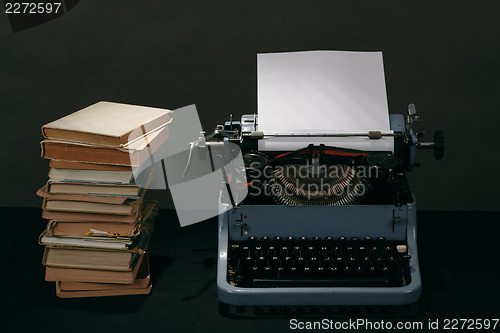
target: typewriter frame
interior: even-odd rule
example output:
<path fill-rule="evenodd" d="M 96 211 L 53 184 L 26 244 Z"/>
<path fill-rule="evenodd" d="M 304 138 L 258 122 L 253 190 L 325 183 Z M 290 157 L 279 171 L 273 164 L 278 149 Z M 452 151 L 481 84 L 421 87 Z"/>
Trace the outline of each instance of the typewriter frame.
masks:
<path fill-rule="evenodd" d="M 422 286 L 418 258 L 416 234 L 417 230 L 416 219 L 416 202 L 412 193 L 411 199 L 398 205 L 392 204 L 328 206 L 309 206 L 247 205 L 243 204 L 232 207 L 225 203 L 219 202 L 220 212 L 218 220 L 218 249 L 217 287 L 219 300 L 230 305 L 399 305 L 413 303 L 419 299 Z M 407 251 L 411 257 L 409 261 L 411 280 L 409 284 L 401 287 L 298 287 L 252 288 L 237 287 L 227 282 L 227 257 L 229 240 L 244 240 L 250 236 L 260 237 L 293 236 L 371 237 L 375 238 L 381 236 L 388 240 L 400 240 L 407 245 Z M 420 143 L 410 124 L 419 120 L 411 103 L 409 107 L 409 116 L 406 123 L 403 114 L 390 114 L 390 125 L 393 132 L 404 138 L 403 145 L 395 148 L 406 165 L 406 170 L 411 170 L 415 163 L 415 148 L 432 148 L 444 146 L 445 141 L 433 144 Z M 257 130 L 257 124 L 253 122 L 245 127 L 245 120 L 252 117 L 245 114 L 240 122 L 242 134 Z"/>
<path fill-rule="evenodd" d="M 218 227 L 219 235 L 219 245 L 217 277 L 218 298 L 225 303 L 235 305 L 372 305 L 405 304 L 412 303 L 419 299 L 421 291 L 421 284 L 416 239 L 416 206 L 414 202 L 398 207 L 390 205 L 371 206 L 367 205 L 345 206 L 242 206 L 227 210 L 220 215 Z M 253 214 L 262 215 L 263 211 L 266 217 L 271 218 L 280 216 L 280 222 L 288 219 L 292 222 L 309 215 L 310 221 L 316 221 L 315 226 L 322 228 L 322 232 L 311 228 L 304 228 L 300 234 L 306 236 L 317 236 L 318 234 L 349 237 L 360 236 L 359 226 L 369 211 L 371 221 L 365 226 L 370 227 L 365 236 L 384 236 L 389 240 L 402 240 L 398 236 L 405 235 L 410 258 L 411 283 L 402 287 L 330 287 L 272 288 L 243 288 L 230 285 L 227 281 L 227 255 L 229 236 L 235 234 L 241 227 L 239 219 L 245 216 L 249 217 L 246 221 L 248 232 L 247 237 L 251 235 L 272 237 L 277 235 L 286 236 L 281 229 L 283 222 L 278 225 L 268 224 L 266 229 L 262 227 L 269 221 L 261 220 L 255 224 L 251 221 Z M 359 222 L 354 227 L 343 223 L 340 228 L 330 220 L 333 215 L 336 220 L 353 221 Z M 397 232 L 390 232 L 395 225 Z M 380 233 L 376 231 L 377 227 L 381 227 Z"/>

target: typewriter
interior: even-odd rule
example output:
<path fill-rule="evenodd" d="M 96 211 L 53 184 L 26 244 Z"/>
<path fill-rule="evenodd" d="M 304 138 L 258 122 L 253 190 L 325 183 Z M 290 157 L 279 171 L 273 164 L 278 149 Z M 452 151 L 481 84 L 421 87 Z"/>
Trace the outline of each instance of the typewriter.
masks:
<path fill-rule="evenodd" d="M 419 119 L 414 104 L 409 104 L 407 117 L 400 114 L 389 114 L 391 133 L 378 132 L 343 134 L 337 136 L 346 138 L 360 136 L 373 140 L 390 139 L 394 144 L 394 151 L 365 151 L 318 144 L 309 144 L 299 149 L 267 151 L 259 148 L 258 142 L 267 136 L 259 128 L 257 115 L 243 115 L 239 121 L 230 120 L 217 127 L 212 141 L 237 144 L 244 158 L 248 195 L 237 205 L 221 198 L 220 205 L 234 205 L 229 209 L 222 209 L 218 219 L 218 258 L 217 279 L 218 297 L 224 304 L 239 305 L 395 305 L 415 302 L 420 297 L 421 287 L 416 237 L 416 205 L 405 174 L 417 165 L 415 158 L 415 149 L 432 149 L 436 159 L 442 159 L 444 152 L 444 137 L 441 131 L 435 132 L 433 142 L 418 141 L 423 136 L 414 130 L 413 126 Z"/>

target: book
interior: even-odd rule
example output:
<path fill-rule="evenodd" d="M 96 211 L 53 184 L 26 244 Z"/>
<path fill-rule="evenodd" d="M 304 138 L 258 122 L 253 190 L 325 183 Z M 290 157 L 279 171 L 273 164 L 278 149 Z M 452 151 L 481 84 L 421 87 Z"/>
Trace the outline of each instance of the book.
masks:
<path fill-rule="evenodd" d="M 48 181 L 46 193 L 47 192 L 51 194 L 76 194 L 87 195 L 128 196 L 132 197 L 133 196 L 138 197 L 141 192 L 141 185 L 130 185 L 124 184 L 118 185 L 114 184 L 96 183 L 70 182 Z"/>
<path fill-rule="evenodd" d="M 130 184 L 133 180 L 133 172 L 128 170 L 125 171 L 109 170 L 75 169 L 67 169 L 51 168 L 49 172 L 49 181 L 70 181 L 85 182 L 108 183 L 117 183 Z"/>
<path fill-rule="evenodd" d="M 84 282 L 68 281 L 57 281 L 58 284 L 61 291 L 85 291 L 108 290 L 121 290 L 132 289 L 147 288 L 150 284 L 151 279 L 149 275 L 143 278 L 137 277 L 133 283 L 129 284 L 103 283 Z"/>
<path fill-rule="evenodd" d="M 112 235 L 116 235 L 130 237 L 137 236 L 141 231 L 141 227 L 146 223 L 150 223 L 158 215 L 157 202 L 145 202 L 138 218 L 136 224 L 129 223 L 109 222 L 95 222 L 73 221 L 64 221 L 50 220 L 46 226 L 47 235 L 60 236 L 71 236 L 76 237 L 80 236 L 95 235 L 102 236 L 103 233 L 107 233 Z"/>
<path fill-rule="evenodd" d="M 60 290 L 60 283 L 56 282 L 56 295 L 61 298 L 75 298 L 90 297 L 113 296 L 138 295 L 145 295 L 150 293 L 152 288 L 151 282 L 147 287 L 141 288 L 120 288 L 100 290 L 73 291 Z"/>
<path fill-rule="evenodd" d="M 85 143 L 46 139 L 41 142 L 42 157 L 49 159 L 53 159 L 80 162 L 84 162 L 128 166 L 139 166 L 144 162 L 167 140 L 169 135 L 167 127 L 163 127 L 128 145 L 123 147 L 119 147 L 102 145 L 94 145 Z"/>
<path fill-rule="evenodd" d="M 66 200 L 56 200 L 44 198 L 44 201 L 42 205 L 42 209 L 50 211 L 80 212 L 85 213 L 111 214 L 124 215 L 134 215 L 142 204 L 142 200 L 128 200 L 121 204 L 114 204 L 95 202 L 74 201 Z"/>
<path fill-rule="evenodd" d="M 143 252 L 139 257 L 133 269 L 128 271 L 104 270 L 97 270 L 73 268 L 51 267 L 46 267 L 45 272 L 45 281 L 70 281 L 81 282 L 104 283 L 109 283 L 130 284 L 134 283 L 142 261 L 145 256 Z"/>
<path fill-rule="evenodd" d="M 62 221 L 68 221 L 91 222 L 105 222 L 126 223 L 130 223 L 135 224 L 137 221 L 138 211 L 134 214 L 130 215 L 99 214 L 90 213 L 70 212 L 52 211 L 42 210 L 42 218 L 51 220 Z"/>
<path fill-rule="evenodd" d="M 104 222 L 92 222 L 70 221 L 62 221 L 50 220 L 47 225 L 46 230 L 49 235 L 60 236 L 81 236 L 85 235 L 92 230 L 99 230 L 110 234 L 133 235 L 135 234 L 136 224 L 128 223 Z"/>
<path fill-rule="evenodd" d="M 134 198 L 138 199 L 139 197 L 124 196 L 112 195 L 103 195 L 81 194 L 75 194 L 57 193 L 53 194 L 48 192 L 48 185 L 46 184 L 36 192 L 37 195 L 44 198 L 55 200 L 85 201 L 91 202 L 95 202 L 115 204 L 123 204 L 127 199 Z"/>
<path fill-rule="evenodd" d="M 86 291 L 101 290 L 105 290 L 130 289 L 147 288 L 150 284 L 151 278 L 150 280 L 149 259 L 147 253 L 143 259 L 138 271 L 134 282 L 130 284 L 102 283 L 87 282 L 67 281 L 57 281 L 58 284 L 61 291 Z"/>
<path fill-rule="evenodd" d="M 47 229 L 40 235 L 40 239 L 39 241 L 40 245 L 51 246 L 77 247 L 82 248 L 116 249 L 121 250 L 129 249 L 134 242 L 133 237 L 109 237 L 77 236 L 79 237 L 71 236 L 56 236 L 48 234 Z"/>
<path fill-rule="evenodd" d="M 65 268 L 74 268 L 92 270 L 123 271 L 129 271 L 133 270 L 139 258 L 144 252 L 137 246 L 129 250 L 100 249 L 94 248 L 60 247 L 58 246 L 46 246 L 42 262 L 43 266 Z"/>
<path fill-rule="evenodd" d="M 150 239 L 152 228 L 152 221 L 154 217 L 152 215 L 143 219 L 141 223 L 137 225 L 132 234 L 128 235 L 111 234 L 101 230 L 95 229 L 90 229 L 90 231 L 84 235 L 76 236 L 58 236 L 52 235 L 46 230 L 43 231 L 39 238 L 39 243 L 43 245 L 71 247 L 86 248 L 115 249 L 125 250 L 137 245 L 139 248 L 144 249 Z"/>
<path fill-rule="evenodd" d="M 82 162 L 67 161 L 59 160 L 50 160 L 49 166 L 52 168 L 69 169 L 78 169 L 83 170 L 87 169 L 94 170 L 105 170 L 126 171 L 132 171 L 132 167 L 128 166 L 113 165 L 105 164 L 101 164 Z"/>
<path fill-rule="evenodd" d="M 42 127 L 42 133 L 45 138 L 81 142 L 93 144 L 101 144 L 117 146 L 125 144 L 135 139 L 139 136 L 154 130 L 170 122 L 170 110 L 102 101 L 92 105 L 61 118 L 47 124 Z"/>

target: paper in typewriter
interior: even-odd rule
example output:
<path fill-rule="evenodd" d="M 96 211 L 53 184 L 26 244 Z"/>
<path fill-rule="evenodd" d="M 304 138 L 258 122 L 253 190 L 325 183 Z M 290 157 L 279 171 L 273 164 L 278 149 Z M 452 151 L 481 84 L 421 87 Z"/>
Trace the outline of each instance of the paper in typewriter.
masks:
<path fill-rule="evenodd" d="M 349 133 L 367 133 L 371 131 L 380 131 L 384 133 L 391 133 L 385 83 L 382 52 L 313 51 L 301 52 L 258 54 L 258 129 L 266 134 L 314 134 Z M 259 141 L 259 150 L 294 150 L 303 148 L 312 143 L 316 145 L 322 144 L 344 148 L 374 151 L 393 151 L 394 142 L 392 137 L 384 137 L 378 140 L 371 140 L 366 137 L 318 137 L 266 137 Z"/>

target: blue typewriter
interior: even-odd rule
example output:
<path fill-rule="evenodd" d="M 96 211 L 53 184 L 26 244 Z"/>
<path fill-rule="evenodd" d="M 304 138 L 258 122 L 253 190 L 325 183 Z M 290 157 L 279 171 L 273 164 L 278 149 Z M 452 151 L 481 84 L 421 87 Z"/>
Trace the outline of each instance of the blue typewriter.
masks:
<path fill-rule="evenodd" d="M 405 174 L 416 166 L 415 153 L 417 149 L 432 149 L 436 159 L 442 159 L 444 152 L 444 134 L 440 131 L 436 131 L 432 142 L 419 141 L 423 134 L 415 132 L 414 125 L 419 119 L 414 105 L 410 104 L 406 115 L 384 113 L 388 124 L 385 131 L 329 132 L 320 131 L 274 132 L 263 126 L 264 113 L 259 100 L 259 114 L 246 114 L 237 121 L 230 120 L 218 126 L 212 139 L 219 145 L 233 144 L 238 146 L 243 157 L 247 196 L 242 200 L 231 199 L 231 190 L 222 191 L 220 201 L 217 280 L 218 296 L 223 303 L 239 305 L 399 305 L 415 302 L 421 294 L 421 282 L 417 244 L 416 204 Z M 271 88 L 277 90 L 277 68 L 283 65 L 283 61 L 276 61 L 266 70 L 264 61 L 259 64 L 259 81 L 269 73 L 268 85 L 259 90 L 259 98 L 265 98 Z M 299 122 L 314 124 L 315 113 L 303 114 L 298 122 L 289 111 L 275 112 L 266 115 L 267 126 L 271 117 L 276 122 L 288 122 L 293 126 Z M 314 79 L 322 82 L 321 90 L 328 86 L 322 69 L 314 68 L 326 55 L 322 53 L 309 53 L 309 57 Z M 294 63 L 296 55 L 292 54 L 281 59 L 292 59 L 286 70 L 305 75 L 303 63 Z M 327 112 L 319 122 L 329 122 L 328 115 L 334 117 L 333 125 L 353 115 Z M 295 78 L 287 72 L 284 83 L 300 81 L 300 93 L 310 88 L 301 77 Z M 345 54 L 351 58 L 339 58 L 341 62 L 356 58 L 359 54 Z M 324 99 L 313 90 L 309 95 Z M 278 111 L 279 102 L 269 103 Z M 296 96 L 290 95 L 282 100 L 288 101 Z M 280 96 L 280 91 L 273 91 L 273 96 Z M 381 77 L 384 81 L 380 55 Z M 371 120 L 363 119 L 369 127 Z M 382 94 L 385 99 L 385 81 Z M 234 175 L 228 174 L 228 183 Z M 337 69 L 342 73 L 343 65 Z"/>
<path fill-rule="evenodd" d="M 257 151 L 257 142 L 264 134 L 259 132 L 256 115 L 244 115 L 240 121 L 226 123 L 223 131 L 239 134 L 236 141 L 240 143 L 246 167 L 249 194 L 241 203 L 229 209 L 223 209 L 218 221 L 218 261 L 217 276 L 218 298 L 225 303 L 235 305 L 368 305 L 405 304 L 415 302 L 421 294 L 421 282 L 417 249 L 416 208 L 415 200 L 409 188 L 405 172 L 415 166 L 414 157 L 416 148 L 433 149 L 436 159 L 443 158 L 444 146 L 443 132 L 435 132 L 434 142 L 419 142 L 411 125 L 418 118 L 414 106 L 410 105 L 407 120 L 400 114 L 390 114 L 390 120 L 396 152 L 371 152 L 310 145 L 297 151 Z M 370 167 L 373 172 L 362 177 L 357 176 L 361 167 Z M 329 189 L 308 193 L 306 184 Z"/>

